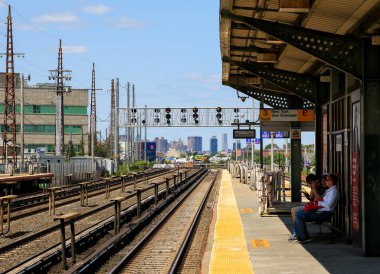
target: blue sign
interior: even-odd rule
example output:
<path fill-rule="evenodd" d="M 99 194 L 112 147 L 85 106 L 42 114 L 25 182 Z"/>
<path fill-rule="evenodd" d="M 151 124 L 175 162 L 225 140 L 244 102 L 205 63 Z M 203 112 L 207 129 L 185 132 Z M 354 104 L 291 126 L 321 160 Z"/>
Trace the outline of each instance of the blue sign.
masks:
<path fill-rule="evenodd" d="M 251 144 L 251 138 L 246 138 L 246 144 Z"/>
<path fill-rule="evenodd" d="M 306 161 L 305 164 L 305 166 L 310 166 L 310 162 L 308 161 Z"/>
<path fill-rule="evenodd" d="M 232 153 L 232 150 L 230 149 L 228 149 L 228 153 Z"/>
<path fill-rule="evenodd" d="M 260 138 L 255 138 L 255 144 L 260 144 Z"/>
<path fill-rule="evenodd" d="M 289 132 L 277 131 L 279 132 L 274 132 L 274 133 L 273 137 L 276 138 L 289 138 Z M 262 136 L 262 138 L 271 138 L 271 132 L 269 131 L 263 131 Z"/>

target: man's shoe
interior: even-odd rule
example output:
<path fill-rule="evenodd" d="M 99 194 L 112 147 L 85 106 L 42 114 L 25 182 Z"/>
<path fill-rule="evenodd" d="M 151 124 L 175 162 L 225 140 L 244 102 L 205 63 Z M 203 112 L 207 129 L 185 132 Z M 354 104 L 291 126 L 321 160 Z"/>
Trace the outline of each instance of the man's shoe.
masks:
<path fill-rule="evenodd" d="M 297 242 L 301 244 L 303 244 L 311 242 L 313 240 L 310 238 L 306 238 L 302 239 L 301 238 L 297 239 Z"/>
<path fill-rule="evenodd" d="M 297 240 L 297 237 L 294 232 L 289 238 L 288 241 L 293 241 Z"/>

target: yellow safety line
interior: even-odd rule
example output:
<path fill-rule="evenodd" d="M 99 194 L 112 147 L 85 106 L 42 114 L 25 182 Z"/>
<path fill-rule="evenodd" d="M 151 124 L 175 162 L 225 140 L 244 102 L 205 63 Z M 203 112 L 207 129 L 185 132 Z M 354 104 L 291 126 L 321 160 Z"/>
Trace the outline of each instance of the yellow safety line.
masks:
<path fill-rule="evenodd" d="M 239 212 L 233 192 L 231 177 L 227 170 L 223 170 L 220 188 L 217 212 L 217 219 L 215 227 L 214 240 L 211 257 L 210 266 L 210 273 L 214 273 L 218 274 L 223 273 L 253 273 L 252 267 L 249 256 L 247 245 Z"/>

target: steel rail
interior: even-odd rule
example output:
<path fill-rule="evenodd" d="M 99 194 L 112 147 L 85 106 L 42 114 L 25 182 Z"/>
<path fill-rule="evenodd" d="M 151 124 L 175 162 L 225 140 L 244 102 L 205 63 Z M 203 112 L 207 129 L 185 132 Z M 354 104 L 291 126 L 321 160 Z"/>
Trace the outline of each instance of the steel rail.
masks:
<path fill-rule="evenodd" d="M 102 233 L 106 233 L 113 228 L 114 221 L 112 216 L 111 216 L 104 219 L 97 224 L 91 226 L 75 234 L 78 235 L 89 229 L 95 228 L 88 233 L 75 241 L 75 245 L 81 247 L 82 250 L 87 245 L 91 245 L 94 237 L 98 237 Z M 23 273 L 27 273 L 32 272 L 37 273 L 43 270 L 46 265 L 52 262 L 56 262 L 60 260 L 61 252 L 57 251 L 47 256 L 20 272 Z M 50 247 L 22 261 L 3 272 L 4 273 L 10 272 L 18 268 L 22 265 L 46 253 L 61 245 L 59 244 L 55 244 Z M 133 204 L 123 211 L 122 210 L 121 219 L 125 222 L 124 220 L 130 220 L 136 213 L 136 204 Z M 112 201 L 109 203 L 91 211 L 83 214 L 75 219 L 77 221 L 90 216 L 95 213 L 105 209 L 114 205 Z M 0 249 L 0 253 L 7 251 L 22 244 L 23 238 L 19 241 L 3 247 Z M 151 195 L 142 201 L 145 206 L 149 205 L 154 203 L 154 195 Z M 199 170 L 198 172 L 192 174 L 187 178 L 190 181 L 199 175 Z M 35 239 L 44 235 L 42 231 L 32 235 Z M 59 225 L 55 225 L 55 226 L 48 228 L 49 232 L 59 229 Z M 126 198 L 131 198 L 135 195 L 131 194 L 126 196 Z M 65 249 L 70 250 L 70 244 L 67 244 Z M 98 224 L 109 220 L 109 221 L 101 225 Z M 160 193 L 165 193 L 166 190 L 161 190 Z M 27 242 L 33 241 L 29 239 Z"/>
<path fill-rule="evenodd" d="M 186 195 L 179 200 L 175 207 L 172 208 L 163 218 L 159 223 L 154 226 L 132 250 L 125 256 L 122 259 L 109 273 L 110 274 L 119 273 L 124 266 L 138 251 L 142 249 L 142 248 L 156 233 L 167 221 L 180 206 L 186 199 L 195 189 L 203 180 L 207 175 L 209 173 L 205 173 L 196 184 L 192 185 L 192 187 L 187 191 Z"/>
<path fill-rule="evenodd" d="M 219 173 L 219 170 L 215 175 L 215 176 L 206 193 L 200 205 L 188 231 L 183 242 L 179 251 L 176 256 L 174 261 L 170 269 L 170 274 L 178 273 L 179 268 L 181 263 L 182 263 L 185 253 L 188 247 L 191 242 L 191 240 L 196 231 L 196 228 L 198 224 L 203 210 L 207 200 L 216 180 Z"/>

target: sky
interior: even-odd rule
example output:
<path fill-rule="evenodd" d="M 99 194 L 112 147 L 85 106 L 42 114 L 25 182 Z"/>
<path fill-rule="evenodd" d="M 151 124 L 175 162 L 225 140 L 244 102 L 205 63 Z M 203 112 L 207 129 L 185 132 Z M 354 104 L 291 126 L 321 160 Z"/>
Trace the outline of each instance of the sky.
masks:
<path fill-rule="evenodd" d="M 238 98 L 234 89 L 221 85 L 221 56 L 219 44 L 219 1 L 151 0 L 140 1 L 132 0 L 110 0 L 106 1 L 72 0 L 59 1 L 45 0 L 9 0 L 0 2 L 0 47 L 6 50 L 6 30 L 7 4 L 12 6 L 14 53 L 25 53 L 24 58 L 15 58 L 15 73 L 31 74 L 30 84 L 48 82 L 49 70 L 56 69 L 59 38 L 63 41 L 63 68 L 72 70 L 72 81 L 68 84 L 75 88 L 91 88 L 92 62 L 96 65 L 96 88 L 102 89 L 97 92 L 97 126 L 104 138 L 105 130 L 109 125 L 111 79 L 119 78 L 121 86 L 120 91 L 120 107 L 126 107 L 126 91 L 125 87 L 127 82 L 135 85 L 137 107 L 202 107 L 252 107 L 252 100 L 246 100 L 244 104 Z M 203 136 L 203 149 L 209 149 L 209 139 L 213 136 L 219 137 L 224 133 L 228 134 L 229 147 L 232 147 L 232 128 L 148 128 L 148 139 L 163 136 L 170 140 L 181 139 L 187 141 L 187 136 Z M 307 144 L 313 143 L 314 135 L 310 133 L 304 133 L 301 140 Z M 5 69 L 5 58 L 1 58 L 3 65 Z M 278 145 L 283 141 L 277 140 Z"/>

